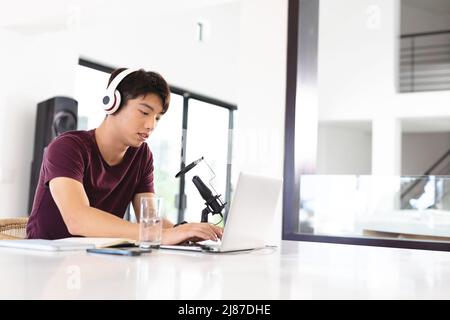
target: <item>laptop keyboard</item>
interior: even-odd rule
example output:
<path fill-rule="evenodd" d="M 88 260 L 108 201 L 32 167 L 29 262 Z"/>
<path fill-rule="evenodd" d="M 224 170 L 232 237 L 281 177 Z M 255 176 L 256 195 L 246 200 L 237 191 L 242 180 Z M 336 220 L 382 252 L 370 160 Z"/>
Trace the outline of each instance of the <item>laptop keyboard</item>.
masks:
<path fill-rule="evenodd" d="M 220 240 L 218 241 L 206 240 L 204 241 L 197 242 L 187 241 L 186 242 L 179 244 L 183 246 L 196 247 L 217 247 L 221 245 L 221 241 Z"/>
<path fill-rule="evenodd" d="M 215 251 L 219 248 L 220 248 L 221 243 L 220 241 L 216 241 L 206 240 L 204 241 L 197 242 L 187 241 L 185 242 L 179 245 L 179 246 L 188 247 L 198 248 L 203 250 L 212 251 L 212 250 Z"/>
<path fill-rule="evenodd" d="M 190 242 L 185 242 L 178 245 L 192 247 L 200 247 L 204 246 L 196 242 L 194 242 L 188 241 Z"/>

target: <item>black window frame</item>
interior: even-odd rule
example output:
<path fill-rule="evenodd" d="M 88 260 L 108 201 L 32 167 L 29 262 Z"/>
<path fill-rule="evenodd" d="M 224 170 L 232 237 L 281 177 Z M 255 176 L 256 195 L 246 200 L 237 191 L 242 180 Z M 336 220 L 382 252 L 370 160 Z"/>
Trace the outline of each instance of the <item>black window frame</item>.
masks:
<path fill-rule="evenodd" d="M 181 142 L 180 159 L 180 170 L 186 167 L 186 155 L 188 132 L 189 100 L 195 100 L 207 103 L 219 107 L 227 109 L 229 111 L 228 118 L 228 135 L 227 158 L 226 179 L 225 202 L 229 204 L 230 202 L 232 189 L 231 186 L 232 154 L 233 142 L 233 137 L 232 133 L 234 129 L 234 113 L 238 108 L 236 104 L 231 103 L 195 92 L 191 91 L 175 86 L 169 84 L 170 90 L 172 94 L 183 96 L 183 107 L 182 130 Z M 186 183 L 184 174 L 180 178 L 180 184 L 178 197 L 178 223 L 184 220 L 186 205 L 186 200 L 185 189 Z M 115 70 L 116 68 L 84 58 L 80 57 L 77 63 L 81 66 L 104 72 L 109 74 Z M 229 206 L 226 206 L 224 214 L 225 219 L 227 217 Z M 126 216 L 127 218 L 129 216 L 128 212 Z"/>

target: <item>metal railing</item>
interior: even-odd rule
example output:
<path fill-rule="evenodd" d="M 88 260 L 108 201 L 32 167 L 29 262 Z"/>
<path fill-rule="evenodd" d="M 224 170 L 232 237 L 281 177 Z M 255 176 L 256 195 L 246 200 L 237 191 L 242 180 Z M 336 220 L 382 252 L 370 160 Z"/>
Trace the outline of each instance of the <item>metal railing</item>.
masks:
<path fill-rule="evenodd" d="M 400 42 L 399 92 L 405 92 L 432 91 L 441 90 L 450 90 L 450 30 L 444 30 L 440 31 L 401 35 Z"/>
<path fill-rule="evenodd" d="M 434 180 L 435 176 L 450 176 L 450 149 L 445 153 L 421 176 L 411 176 L 411 182 L 403 184 L 401 188 L 401 209 L 407 209 L 411 208 L 410 201 L 411 199 L 419 197 L 424 192 L 425 186 L 429 181 Z M 435 199 L 439 200 L 438 194 L 435 194 Z M 444 194 L 440 194 L 441 197 L 448 194 L 448 191 Z M 434 185 L 434 190 L 438 190 L 437 185 Z M 406 177 L 404 176 L 405 180 L 403 181 L 407 182 Z"/>

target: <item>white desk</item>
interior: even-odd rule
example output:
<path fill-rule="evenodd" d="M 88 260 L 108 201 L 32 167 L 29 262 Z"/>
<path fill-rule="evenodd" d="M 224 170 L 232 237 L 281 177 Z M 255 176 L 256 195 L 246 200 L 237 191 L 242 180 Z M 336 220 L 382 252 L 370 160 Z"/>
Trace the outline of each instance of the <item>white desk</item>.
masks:
<path fill-rule="evenodd" d="M 126 257 L 106 255 L 91 255 L 84 252 L 50 253 L 13 249 L 0 248 L 0 299 L 306 299 L 408 299 L 412 298 L 427 299 L 450 299 L 450 252 L 444 252 L 301 242 L 284 241 L 280 248 L 245 253 L 221 255 L 168 251 L 162 251 L 139 257 Z"/>

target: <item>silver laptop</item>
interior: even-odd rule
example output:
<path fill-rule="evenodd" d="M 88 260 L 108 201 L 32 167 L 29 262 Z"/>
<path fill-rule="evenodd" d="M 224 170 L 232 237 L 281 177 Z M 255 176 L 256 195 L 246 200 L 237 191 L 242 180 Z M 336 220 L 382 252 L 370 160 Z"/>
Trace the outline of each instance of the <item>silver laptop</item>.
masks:
<path fill-rule="evenodd" d="M 228 215 L 222 239 L 220 243 L 215 243 L 212 241 L 206 241 L 198 243 L 193 243 L 189 245 L 161 245 L 160 249 L 168 249 L 211 252 L 228 252 L 250 250 L 265 247 L 270 228 L 273 220 L 283 180 L 242 173 L 240 173 L 237 185 Z"/>

